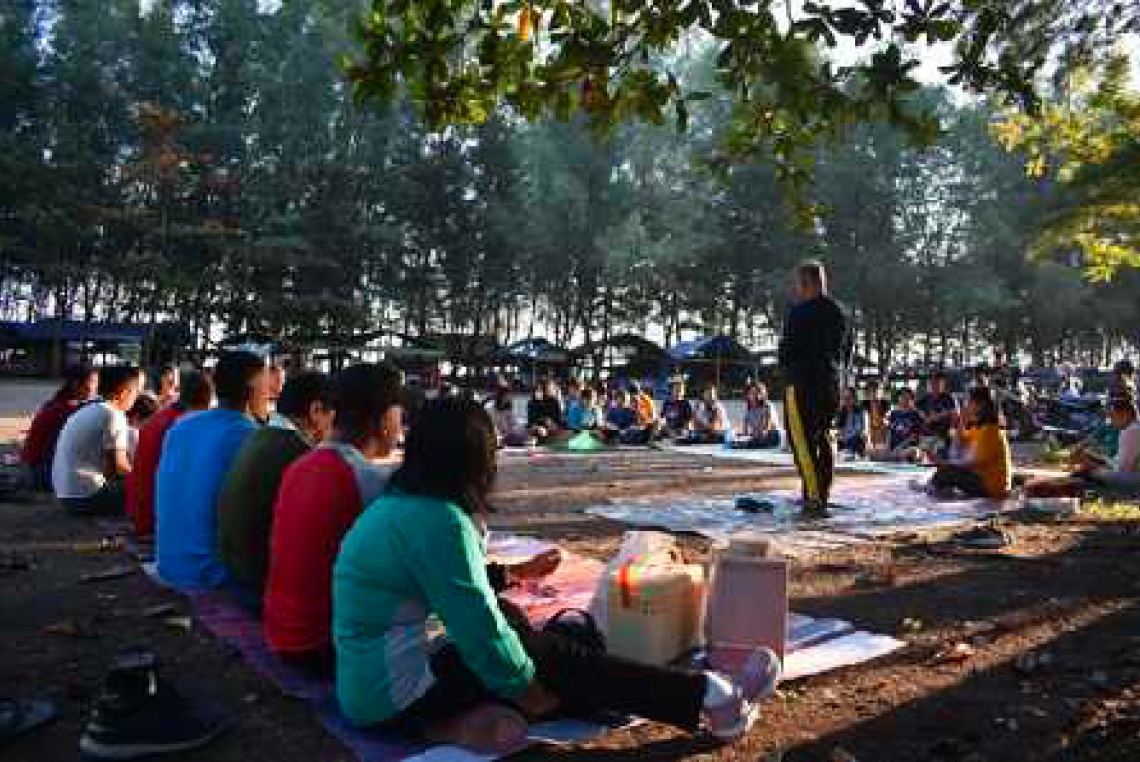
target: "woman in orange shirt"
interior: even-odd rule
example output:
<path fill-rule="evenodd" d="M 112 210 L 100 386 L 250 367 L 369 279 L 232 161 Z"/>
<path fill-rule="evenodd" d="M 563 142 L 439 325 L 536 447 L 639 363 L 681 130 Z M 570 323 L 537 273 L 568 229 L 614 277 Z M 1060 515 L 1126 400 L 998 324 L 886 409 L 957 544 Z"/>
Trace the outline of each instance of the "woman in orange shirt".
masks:
<path fill-rule="evenodd" d="M 965 451 L 960 459 L 941 461 L 930 485 L 938 492 L 960 492 L 970 498 L 1005 498 L 1010 492 L 1012 467 L 1008 439 L 999 424 L 998 409 L 992 390 L 986 387 L 971 388 L 963 422 L 966 428 L 959 428 L 959 437 Z"/>

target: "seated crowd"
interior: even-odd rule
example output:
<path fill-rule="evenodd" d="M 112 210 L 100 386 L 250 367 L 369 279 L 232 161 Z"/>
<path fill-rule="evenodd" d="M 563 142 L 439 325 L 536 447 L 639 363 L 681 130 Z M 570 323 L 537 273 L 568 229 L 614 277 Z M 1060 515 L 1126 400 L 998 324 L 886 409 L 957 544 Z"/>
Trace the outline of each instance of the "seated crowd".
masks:
<path fill-rule="evenodd" d="M 453 394 L 422 402 L 412 426 L 403 423 L 403 376 L 388 364 L 354 365 L 331 376 L 307 371 L 286 378 L 259 355 L 240 351 L 223 354 L 212 371 L 163 372 L 158 396 L 146 394 L 146 376 L 127 365 L 75 372 L 37 417 L 26 451 L 29 470 L 42 481 L 49 480 L 60 504 L 75 515 L 128 515 L 141 544 L 151 542 L 158 576 L 183 593 L 222 592 L 261 620 L 267 644 L 282 660 L 318 677 L 333 678 L 344 715 L 355 722 L 494 753 L 514 751 L 525 739 L 528 721 L 557 716 L 590 717 L 603 710 L 629 713 L 695 732 L 701 726 L 728 740 L 746 732 L 779 676 L 779 659 L 762 648 L 731 674 L 654 667 L 608 656 L 559 631 L 537 630 L 500 593 L 521 581 L 546 576 L 560 564 L 558 550 L 507 567 L 487 562 L 487 538 L 499 440 L 520 434 L 549 437 L 568 430 L 570 421 L 608 442 L 647 443 L 668 428 L 651 397 L 637 385 L 615 391 L 605 412 L 596 402 L 596 389 L 575 388 L 564 405 L 555 383 L 543 384 L 532 403 L 525 428 L 507 414 L 511 395 L 500 391 L 484 406 Z M 717 440 L 730 424 L 712 389 L 691 406 L 675 433 L 681 438 Z M 762 388 L 755 390 L 744 436 L 770 442 L 774 416 Z M 428 624 L 431 616 L 443 621 L 446 637 Z"/>
<path fill-rule="evenodd" d="M 523 741 L 528 721 L 558 715 L 589 716 L 603 710 L 630 713 L 693 731 L 703 724 L 725 739 L 747 731 L 759 700 L 771 692 L 780 670 L 775 655 L 760 649 L 734 674 L 666 669 L 610 657 L 558 631 L 538 631 L 500 594 L 519 581 L 546 576 L 560 564 L 557 550 L 509 567 L 487 562 L 487 538 L 498 447 L 586 435 L 611 444 L 644 445 L 667 438 L 677 443 L 772 449 L 782 443 L 776 413 L 763 383 L 747 387 L 742 425 L 735 429 L 713 385 L 691 400 L 682 379 L 674 379 L 660 408 L 639 383 L 613 389 L 569 384 L 565 395 L 552 379 L 539 384 L 522 421 L 516 419 L 511 388 L 501 384 L 483 406 L 456 393 L 418 401 L 414 422 L 405 426 L 403 374 L 389 364 L 358 364 L 337 373 L 299 372 L 288 378 L 259 355 L 241 351 L 223 354 L 211 372 L 163 371 L 157 396 L 146 393 L 147 376 L 129 366 L 76 369 L 35 417 L 22 453 L 34 482 L 51 486 L 61 506 L 77 515 L 128 514 L 141 544 L 151 542 L 161 580 L 183 592 L 224 591 L 262 621 L 267 644 L 282 660 L 314 675 L 334 679 L 342 710 L 353 721 L 492 752 L 510 751 Z M 1010 449 L 993 389 L 981 384 L 969 390 L 961 410 L 943 375 L 936 375 L 922 398 L 903 388 L 889 406 L 879 385 L 844 390 L 835 424 L 840 448 L 854 455 L 935 465 L 930 490 L 974 497 L 1005 497 L 1011 490 Z M 1061 494 L 1129 480 L 1140 485 L 1140 431 L 1134 394 L 1110 399 L 1109 422 L 1120 434 L 1116 452 L 1105 458 L 1087 449 L 1078 451 L 1070 478 L 1027 485 L 1029 494 Z M 428 624 L 434 615 L 448 631 L 443 642 Z"/>

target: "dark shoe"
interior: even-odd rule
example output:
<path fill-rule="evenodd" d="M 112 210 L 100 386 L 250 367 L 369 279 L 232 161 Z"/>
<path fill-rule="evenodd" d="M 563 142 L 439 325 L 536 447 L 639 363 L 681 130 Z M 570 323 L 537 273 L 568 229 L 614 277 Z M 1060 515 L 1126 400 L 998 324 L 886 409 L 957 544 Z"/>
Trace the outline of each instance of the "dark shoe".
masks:
<path fill-rule="evenodd" d="M 830 518 L 831 514 L 826 503 L 822 501 L 804 501 L 802 512 L 802 516 L 806 519 L 815 520 L 822 520 Z"/>
<path fill-rule="evenodd" d="M 770 500 L 757 498 L 749 496 L 740 496 L 735 499 L 736 509 L 747 513 L 774 513 L 776 505 Z"/>
<path fill-rule="evenodd" d="M 139 651 L 126 654 L 118 659 L 96 699 L 79 745 L 82 754 L 99 759 L 119 760 L 196 749 L 211 741 L 230 727 L 229 719 L 222 713 L 193 704 L 180 696 L 174 688 L 159 677 L 155 657 L 151 652 Z"/>
<path fill-rule="evenodd" d="M 43 700 L 20 700 L 0 698 L 0 745 L 24 735 L 56 718 L 56 710 L 53 703 Z"/>
<path fill-rule="evenodd" d="M 1007 532 L 992 524 L 985 526 L 980 526 L 954 536 L 954 541 L 961 547 L 978 550 L 1001 550 L 1012 544 L 1012 538 Z"/>

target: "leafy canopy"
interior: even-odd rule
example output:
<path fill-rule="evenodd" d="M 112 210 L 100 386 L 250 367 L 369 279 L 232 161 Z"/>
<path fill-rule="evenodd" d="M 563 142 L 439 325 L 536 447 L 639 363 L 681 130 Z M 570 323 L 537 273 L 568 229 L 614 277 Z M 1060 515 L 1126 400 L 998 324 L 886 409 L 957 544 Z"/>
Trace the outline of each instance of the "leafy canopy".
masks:
<path fill-rule="evenodd" d="M 710 41 L 717 49 L 718 80 L 733 99 L 734 113 L 725 144 L 727 159 L 764 153 L 775 159 L 778 177 L 795 182 L 808 177 L 813 146 L 822 136 L 834 136 L 857 121 L 885 120 L 920 142 L 932 141 L 939 129 L 937 115 L 911 102 L 920 87 L 914 74 L 930 45 L 952 46 L 954 59 L 941 70 L 947 82 L 977 92 L 993 92 L 1033 114 L 1040 106 L 1034 78 L 1047 62 L 1077 60 L 1136 25 L 1140 14 L 1131 4 L 1101 0 L 865 0 L 822 2 L 783 0 L 373 0 L 361 24 L 362 52 L 344 63 L 358 98 L 390 105 L 408 96 L 429 127 L 482 122 L 504 103 L 528 119 L 582 115 L 599 131 L 633 119 L 687 128 L 691 107 L 711 93 L 687 88 L 669 69 L 674 55 L 690 43 Z M 840 46 L 871 54 L 850 65 L 838 65 L 820 52 Z"/>
<path fill-rule="evenodd" d="M 1038 119 L 1012 113 L 994 127 L 995 135 L 1007 149 L 1024 153 L 1026 174 L 1035 178 L 1054 172 L 1068 194 L 1041 233 L 1034 248 L 1039 252 L 1055 251 L 1059 248 L 1077 248 L 1083 252 L 1093 278 L 1108 279 L 1122 266 L 1140 267 L 1140 94 L 1130 87 L 1127 58 L 1117 56 L 1098 66 L 1080 69 L 1074 73 L 1057 103 L 1046 106 Z"/>

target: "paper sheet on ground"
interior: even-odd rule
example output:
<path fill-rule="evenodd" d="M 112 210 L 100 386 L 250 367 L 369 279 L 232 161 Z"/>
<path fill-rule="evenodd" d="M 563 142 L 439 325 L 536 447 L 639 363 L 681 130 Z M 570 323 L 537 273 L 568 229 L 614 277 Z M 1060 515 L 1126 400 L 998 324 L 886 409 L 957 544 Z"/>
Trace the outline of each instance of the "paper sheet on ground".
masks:
<path fill-rule="evenodd" d="M 719 498 L 695 496 L 617 500 L 587 509 L 587 513 L 635 526 L 654 527 L 680 533 L 694 533 L 714 539 L 724 539 L 737 532 L 746 531 L 770 535 L 791 554 L 801 555 L 841 548 L 855 542 L 928 529 L 961 525 L 1020 508 L 1018 500 L 938 500 L 916 489 L 911 478 L 897 476 L 860 482 L 837 482 L 832 497 L 832 517 L 822 521 L 804 522 L 792 502 L 798 494 L 791 489 L 748 496 L 770 501 L 776 506 L 773 512 L 752 514 L 736 509 L 736 497 Z"/>
<path fill-rule="evenodd" d="M 778 449 L 758 449 L 752 450 L 730 449 L 718 444 L 710 445 L 664 445 L 662 449 L 674 453 L 705 456 L 721 459 L 743 461 L 776 467 L 795 468 L 794 457 L 790 451 Z M 839 472 L 892 475 L 909 475 L 914 476 L 933 473 L 930 467 L 904 463 L 875 462 L 863 459 L 851 459 L 840 456 L 835 463 L 835 470 Z"/>

